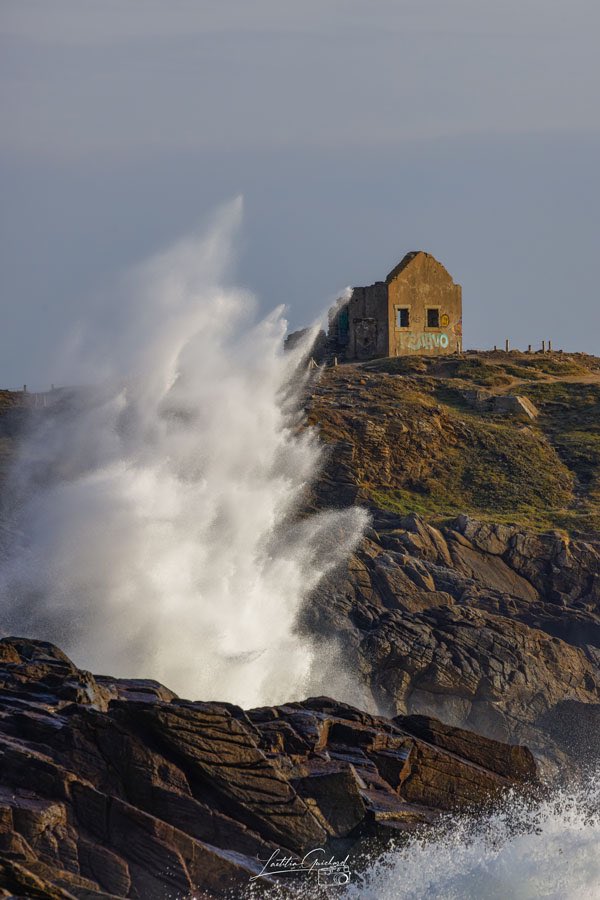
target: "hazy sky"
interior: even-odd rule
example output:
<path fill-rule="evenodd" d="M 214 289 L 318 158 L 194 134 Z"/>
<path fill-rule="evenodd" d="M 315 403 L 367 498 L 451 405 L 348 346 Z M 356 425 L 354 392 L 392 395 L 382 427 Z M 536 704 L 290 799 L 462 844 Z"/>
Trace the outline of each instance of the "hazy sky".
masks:
<path fill-rule="evenodd" d="M 265 310 L 282 301 L 289 304 L 292 327 L 306 323 L 346 284 L 365 284 L 384 277 L 408 249 L 431 250 L 463 285 L 465 345 L 486 348 L 509 337 L 517 347 L 552 337 L 556 347 L 600 352 L 600 285 L 596 270 L 600 248 L 600 3 L 596 0 L 189 0 L 0 0 L 0 159 L 2 308 L 0 386 L 48 386 L 65 335 L 119 271 L 201 225 L 214 207 L 242 192 L 246 201 L 236 280 L 257 292 Z"/>

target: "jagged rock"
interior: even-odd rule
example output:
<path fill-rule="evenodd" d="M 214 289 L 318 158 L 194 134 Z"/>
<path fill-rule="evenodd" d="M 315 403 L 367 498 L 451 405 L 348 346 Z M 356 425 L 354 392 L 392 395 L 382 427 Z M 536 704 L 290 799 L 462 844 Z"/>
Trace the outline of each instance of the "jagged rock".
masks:
<path fill-rule="evenodd" d="M 500 414 L 511 415 L 528 419 L 535 420 L 539 415 L 539 411 L 533 402 L 526 397 L 518 395 L 503 394 L 494 397 L 493 405 L 493 409 Z"/>
<path fill-rule="evenodd" d="M 441 362 L 386 360 L 326 372 L 314 387 L 307 407 L 310 423 L 318 427 L 329 448 L 326 466 L 313 494 L 316 508 L 353 496 L 372 513 L 371 528 L 350 561 L 320 584 L 302 623 L 319 641 L 328 636 L 344 646 L 344 667 L 369 686 L 373 704 L 391 714 L 433 714 L 453 726 L 472 728 L 496 739 L 525 741 L 554 772 L 572 751 L 571 767 L 577 759 L 576 747 L 558 736 L 568 733 L 570 708 L 596 708 L 600 702 L 600 539 L 596 529 L 577 536 L 554 530 L 540 533 L 517 523 L 530 509 L 563 508 L 566 518 L 573 506 L 597 509 L 598 467 L 572 428 L 595 433 L 594 415 L 600 395 L 596 374 L 585 375 L 595 383 L 580 385 L 576 408 L 558 410 L 552 398 L 564 385 L 548 382 L 548 403 L 535 404 L 535 427 L 495 415 L 508 400 L 527 395 L 527 377 L 516 395 L 484 389 L 477 383 L 505 385 L 528 369 L 504 371 L 504 364 L 480 355 L 468 361 Z M 487 513 L 484 519 L 473 512 L 444 519 L 444 500 L 455 506 L 458 496 Z M 394 506 L 427 505 L 442 511 L 428 522 L 422 515 L 393 513 Z M 562 420 L 578 451 L 567 456 L 558 420 Z M 497 506 L 506 518 L 514 512 L 514 524 L 492 522 Z M 462 414 L 465 399 L 486 412 Z"/>
<path fill-rule="evenodd" d="M 499 740 L 524 741 L 549 765 L 561 764 L 569 745 L 555 739 L 567 702 L 597 705 L 600 701 L 600 623 L 597 589 L 600 553 L 595 546 L 554 533 L 536 535 L 514 526 L 485 524 L 463 515 L 437 529 L 413 515 L 377 524 L 376 540 L 365 538 L 345 570 L 334 573 L 316 592 L 312 607 L 305 613 L 305 625 L 315 633 L 333 635 L 344 644 L 346 661 L 368 681 L 375 703 L 392 715 L 405 713 L 433 715 L 451 725 L 470 728 Z"/>
<path fill-rule="evenodd" d="M 539 416 L 539 411 L 531 400 L 525 396 L 504 393 L 496 395 L 489 391 L 472 389 L 460 392 L 465 400 L 474 408 L 481 412 L 493 412 L 503 415 L 508 415 L 518 418 L 534 420 Z"/>
<path fill-rule="evenodd" d="M 155 682 L 95 677 L 76 668 L 61 651 L 45 642 L 6 638 L 0 641 L 0 880 L 5 896 L 68 898 L 141 898 L 239 896 L 274 851 L 298 855 L 315 848 L 351 847 L 366 839 L 386 837 L 433 821 L 443 811 L 485 805 L 509 787 L 527 790 L 536 783 L 536 765 L 526 747 L 510 747 L 423 717 L 379 718 L 325 697 L 247 712 L 228 704 L 183 701 Z"/>
<path fill-rule="evenodd" d="M 28 898 L 28 900 L 76 900 L 75 895 L 63 889 L 59 885 L 34 874 L 24 866 L 13 860 L 5 858 L 0 858 L 0 897 L 10 900 L 17 898 Z"/>

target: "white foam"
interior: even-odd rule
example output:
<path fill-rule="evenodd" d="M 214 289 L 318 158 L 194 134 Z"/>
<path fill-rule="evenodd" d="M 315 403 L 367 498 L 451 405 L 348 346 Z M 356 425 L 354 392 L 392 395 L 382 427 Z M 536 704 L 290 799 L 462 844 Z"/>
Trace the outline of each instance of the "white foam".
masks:
<path fill-rule="evenodd" d="M 416 834 L 367 863 L 346 848 L 338 858 L 349 855 L 350 883 L 346 886 L 331 886 L 320 890 L 316 872 L 297 876 L 269 890 L 268 897 L 310 900 L 317 896 L 334 896 L 340 900 L 599 900 L 600 892 L 600 782 L 596 776 L 575 788 L 554 789 L 546 785 L 546 799 L 528 800 L 510 794 L 500 810 L 477 818 L 449 815 L 420 835 Z M 250 898 L 264 895 L 250 886 L 244 895 Z"/>
<path fill-rule="evenodd" d="M 406 846 L 387 852 L 369 868 L 360 882 L 355 882 L 343 895 L 344 900 L 441 900 L 589 900 L 600 898 L 600 852 L 599 783 L 596 778 L 579 789 L 554 791 L 542 802 L 531 804 L 514 797 L 508 800 L 503 810 L 474 822 L 458 818 L 446 821 L 442 832 L 432 837 L 412 838 Z"/>

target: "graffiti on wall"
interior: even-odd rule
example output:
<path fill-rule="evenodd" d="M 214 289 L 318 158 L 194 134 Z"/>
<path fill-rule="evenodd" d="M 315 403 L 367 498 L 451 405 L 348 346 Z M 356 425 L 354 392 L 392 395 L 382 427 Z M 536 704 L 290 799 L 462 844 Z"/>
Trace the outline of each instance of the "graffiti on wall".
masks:
<path fill-rule="evenodd" d="M 421 349 L 425 350 L 446 349 L 449 345 L 449 338 L 447 334 L 443 333 L 413 332 L 397 334 L 396 338 L 399 349 L 416 351 Z"/>

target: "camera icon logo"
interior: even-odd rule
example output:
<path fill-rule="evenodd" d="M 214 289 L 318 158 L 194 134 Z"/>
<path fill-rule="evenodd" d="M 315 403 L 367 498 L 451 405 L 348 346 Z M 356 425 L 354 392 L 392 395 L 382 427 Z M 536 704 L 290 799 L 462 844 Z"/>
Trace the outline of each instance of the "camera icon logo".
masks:
<path fill-rule="evenodd" d="M 346 865 L 339 865 L 341 866 L 323 868 L 318 870 L 318 884 L 325 886 L 342 886 L 348 884 L 350 880 L 350 868 Z"/>

